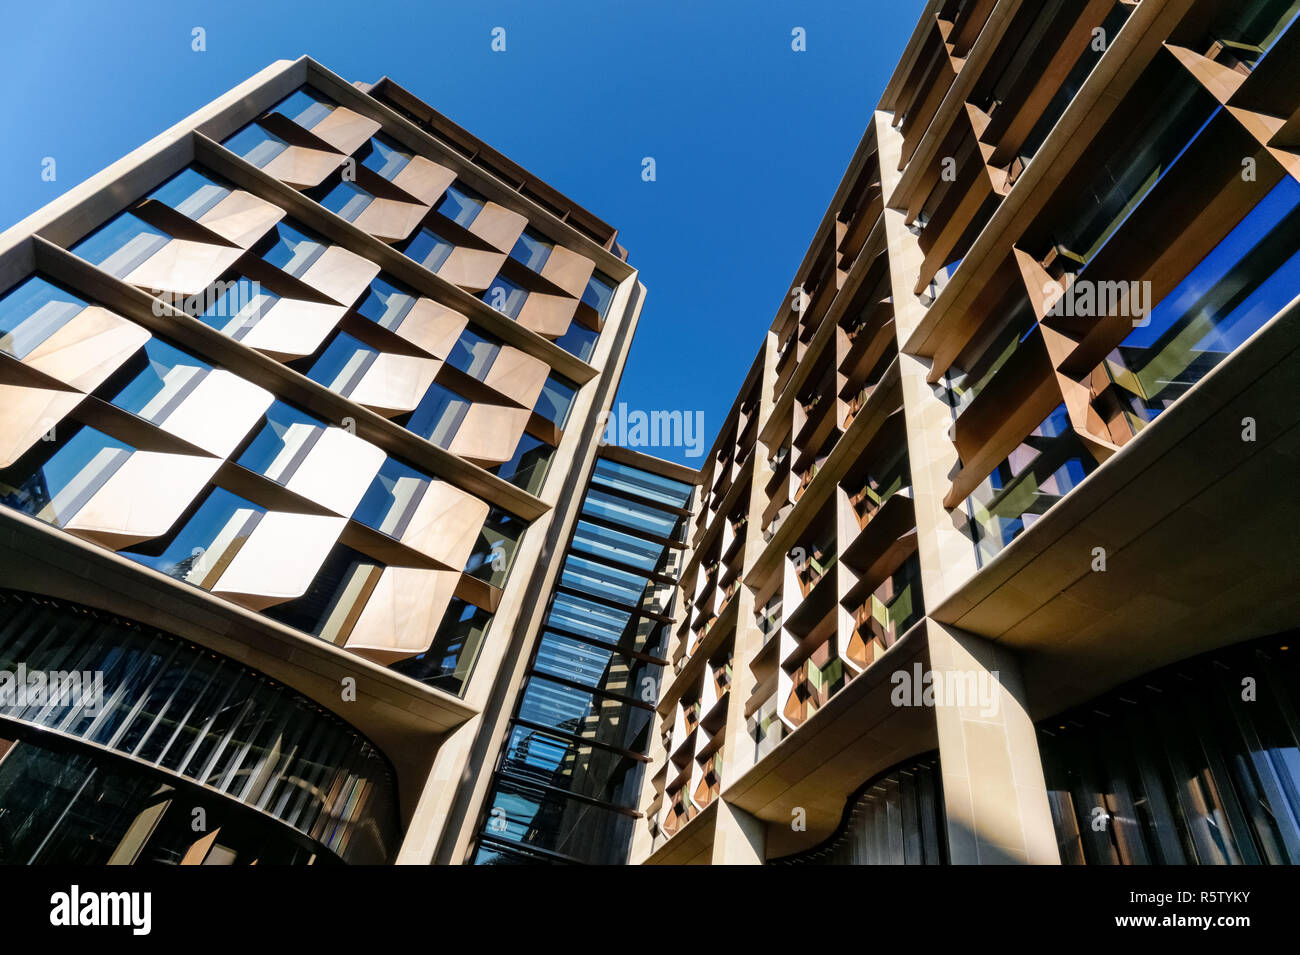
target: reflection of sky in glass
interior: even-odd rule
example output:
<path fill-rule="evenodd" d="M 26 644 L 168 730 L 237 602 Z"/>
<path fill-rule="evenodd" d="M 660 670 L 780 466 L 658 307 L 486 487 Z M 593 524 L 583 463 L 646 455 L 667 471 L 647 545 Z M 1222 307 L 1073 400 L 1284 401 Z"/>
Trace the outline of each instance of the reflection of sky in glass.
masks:
<path fill-rule="evenodd" d="M 184 170 L 148 196 L 193 219 L 197 219 L 230 194 L 230 190 L 191 166 Z"/>
<path fill-rule="evenodd" d="M 416 502 L 416 495 L 430 483 L 430 478 L 391 457 L 386 460 L 353 514 L 353 518 L 385 533 L 395 536 L 397 525 Z"/>
<path fill-rule="evenodd" d="M 677 507 L 684 507 L 694 486 L 606 459 L 599 459 L 594 470 L 593 484 L 607 486 L 655 501 Z"/>
<path fill-rule="evenodd" d="M 588 492 L 582 510 L 583 514 L 605 520 L 636 531 L 641 531 L 663 537 L 670 536 L 678 520 L 677 516 L 631 502 L 593 488 Z"/>
<path fill-rule="evenodd" d="M 647 571 L 654 571 L 664 551 L 665 545 L 648 542 L 642 538 L 580 520 L 571 545 L 574 550 L 599 558 L 609 559 Z"/>
<path fill-rule="evenodd" d="M 334 104 L 321 94 L 307 87 L 303 87 L 291 94 L 272 109 L 306 129 L 311 129 L 336 108 Z"/>
<path fill-rule="evenodd" d="M 1300 183 L 1285 175 L 1281 181 L 1151 312 L 1149 324 L 1134 329 L 1124 341 L 1123 346 L 1149 347 L 1223 280 L 1300 202 Z M 1219 326 L 1197 346 L 1198 350 L 1231 351 L 1295 296 L 1300 284 L 1297 278 L 1300 268 L 1295 255 L 1288 262 L 1227 316 L 1209 316 L 1220 319 Z"/>
<path fill-rule="evenodd" d="M 390 330 L 396 329 L 415 303 L 415 293 L 402 289 L 381 277 L 377 277 L 371 282 L 365 297 L 357 310 L 364 317 Z"/>
<path fill-rule="evenodd" d="M 223 144 L 226 148 L 258 167 L 263 167 L 288 147 L 288 143 L 268 131 L 257 123 L 253 123 L 226 140 Z"/>
<path fill-rule="evenodd" d="M 648 579 L 575 555 L 569 555 L 561 572 L 561 582 L 563 586 L 629 606 L 638 604 L 648 585 Z"/>
<path fill-rule="evenodd" d="M 236 542 L 236 538 L 252 515 L 264 513 L 263 509 L 222 488 L 214 488 L 196 512 L 160 554 L 153 555 L 143 551 L 122 550 L 125 556 L 168 575 L 197 582 L 213 569 L 224 553 Z"/>
<path fill-rule="evenodd" d="M 277 481 L 287 480 L 291 476 L 286 470 L 303 444 L 314 432 L 325 429 L 322 422 L 280 401 L 275 401 L 266 413 L 266 424 L 238 460 L 240 465 Z"/>
<path fill-rule="evenodd" d="M 411 161 L 411 154 L 397 144 L 381 134 L 377 134 L 369 140 L 361 160 L 362 164 L 384 178 L 391 180 Z"/>
<path fill-rule="evenodd" d="M 143 346 L 148 365 L 111 400 L 114 405 L 150 421 L 155 421 L 181 393 L 191 388 L 211 370 L 209 365 L 153 337 Z"/>
<path fill-rule="evenodd" d="M 632 616 L 630 612 L 594 603 L 577 596 L 558 592 L 554 598 L 548 620 L 549 625 L 603 642 L 614 643 L 620 639 Z"/>
<path fill-rule="evenodd" d="M 85 302 L 38 276 L 33 276 L 20 284 L 0 299 L 0 350 L 20 359 L 24 357 L 86 307 Z"/>

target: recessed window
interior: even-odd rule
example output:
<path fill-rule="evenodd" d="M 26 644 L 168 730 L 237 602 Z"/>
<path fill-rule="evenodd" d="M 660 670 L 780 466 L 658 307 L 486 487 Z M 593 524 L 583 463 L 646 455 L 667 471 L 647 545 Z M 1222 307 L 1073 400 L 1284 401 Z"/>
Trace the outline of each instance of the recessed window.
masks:
<path fill-rule="evenodd" d="M 132 359 L 130 364 L 138 368 L 138 372 L 112 399 L 111 404 L 151 422 L 163 421 L 210 372 L 211 366 L 156 338 L 151 338 Z"/>
<path fill-rule="evenodd" d="M 384 134 L 376 134 L 362 147 L 357 156 L 363 166 L 370 169 L 382 177 L 391 181 L 410 163 L 413 157 L 411 152 L 405 149 Z"/>
<path fill-rule="evenodd" d="M 576 395 L 576 387 L 556 375 L 551 375 L 547 380 L 533 410 L 555 424 L 557 428 L 564 429 Z"/>
<path fill-rule="evenodd" d="M 243 277 L 215 284 L 212 288 L 216 293 L 211 305 L 197 317 L 206 324 L 237 340 L 241 340 L 279 299 L 278 295 L 268 291 L 258 283 Z"/>
<path fill-rule="evenodd" d="M 485 379 L 500 350 L 500 344 L 489 339 L 470 328 L 465 328 L 448 355 L 446 360 L 451 366 L 480 381 Z"/>
<path fill-rule="evenodd" d="M 286 149 L 289 144 L 284 140 L 273 134 L 257 123 L 252 123 L 224 141 L 223 145 L 228 149 L 248 162 L 260 168 L 264 166 Z"/>
<path fill-rule="evenodd" d="M 510 513 L 493 507 L 484 523 L 472 553 L 464 568 L 464 572 L 497 587 L 504 586 L 519 542 L 527 526 L 525 522 Z"/>
<path fill-rule="evenodd" d="M 598 339 L 598 333 L 574 320 L 564 335 L 555 340 L 555 344 L 584 361 L 588 361 L 594 352 L 596 343 Z"/>
<path fill-rule="evenodd" d="M 288 482 L 307 451 L 325 430 L 325 424 L 281 401 L 275 401 L 265 414 L 265 424 L 238 459 L 238 464 L 281 484 Z"/>
<path fill-rule="evenodd" d="M 341 180 L 332 186 L 320 187 L 308 191 L 307 195 L 312 198 L 325 208 L 348 221 L 353 221 L 375 200 L 372 195 L 349 180 Z"/>
<path fill-rule="evenodd" d="M 378 350 L 363 343 L 349 334 L 340 332 L 333 339 L 310 369 L 307 376 L 335 392 L 346 396 L 353 390 L 378 356 Z"/>
<path fill-rule="evenodd" d="M 482 300 L 491 307 L 511 318 L 516 318 L 519 314 L 528 295 L 528 291 L 521 286 L 498 274 L 493 280 L 491 284 L 482 296 Z"/>
<path fill-rule="evenodd" d="M 301 277 L 326 249 L 326 243 L 322 240 L 282 221 L 276 225 L 262 242 L 270 245 L 261 257 L 270 264 L 295 277 Z"/>
<path fill-rule="evenodd" d="M 551 253 L 554 244 L 531 228 L 526 228 L 510 253 L 511 257 L 533 271 L 540 273 Z"/>
<path fill-rule="evenodd" d="M 318 91 L 308 86 L 304 86 L 290 95 L 275 106 L 273 111 L 279 113 L 305 129 L 311 129 L 337 108 L 336 104 Z"/>
<path fill-rule="evenodd" d="M 529 434 L 525 433 L 521 438 L 511 459 L 489 470 L 501 478 L 531 494 L 536 494 L 540 491 L 556 448 Z"/>
<path fill-rule="evenodd" d="M 449 446 L 472 403 L 439 383 L 433 382 L 415 410 L 411 412 L 405 425 L 407 429 L 441 447 Z"/>
<path fill-rule="evenodd" d="M 472 223 L 484 206 L 485 202 L 483 196 L 458 181 L 450 185 L 436 210 L 445 217 L 466 228 Z"/>
<path fill-rule="evenodd" d="M 421 228 L 409 241 L 403 250 L 405 255 L 432 271 L 437 272 L 449 256 L 454 247 L 453 243 L 434 232 L 426 226 Z"/>
<path fill-rule="evenodd" d="M 88 306 L 84 301 L 39 276 L 34 276 L 19 284 L 0 299 L 0 350 L 18 359 L 22 359 Z"/>
<path fill-rule="evenodd" d="M 152 541 L 121 552 L 125 556 L 167 575 L 209 590 L 216 583 L 229 560 L 252 532 L 266 510 L 223 488 L 213 488 L 188 522 L 176 533 L 159 541 Z"/>
<path fill-rule="evenodd" d="M 57 429 L 58 438 L 53 442 L 37 442 L 36 447 L 8 469 L 0 472 L 0 503 L 23 511 L 39 519 L 58 526 L 64 526 L 128 458 L 134 448 L 87 425 L 79 427 L 69 421 Z"/>
<path fill-rule="evenodd" d="M 353 514 L 355 520 L 395 538 L 400 538 L 407 524 L 431 482 L 428 476 L 391 457 L 386 460 Z"/>
<path fill-rule="evenodd" d="M 383 277 L 376 277 L 371 283 L 364 298 L 357 308 L 358 313 L 373 322 L 390 330 L 396 330 L 413 306 L 418 296 L 414 291 L 398 285 Z"/>
<path fill-rule="evenodd" d="M 147 198 L 155 200 L 194 220 L 198 219 L 232 193 L 229 187 L 191 166 L 175 176 L 152 193 Z"/>
<path fill-rule="evenodd" d="M 130 213 L 123 213 L 116 217 L 85 239 L 73 246 L 71 251 L 102 270 L 123 279 L 170 241 L 170 236 Z"/>
<path fill-rule="evenodd" d="M 606 275 L 597 271 L 592 275 L 582 296 L 582 302 L 593 308 L 603 320 L 606 316 L 612 299 L 616 283 Z"/>

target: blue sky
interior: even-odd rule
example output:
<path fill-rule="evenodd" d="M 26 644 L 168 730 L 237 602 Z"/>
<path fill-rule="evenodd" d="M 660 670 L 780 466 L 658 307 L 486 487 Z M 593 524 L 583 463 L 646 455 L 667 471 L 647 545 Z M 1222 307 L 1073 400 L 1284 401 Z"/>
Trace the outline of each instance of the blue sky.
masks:
<path fill-rule="evenodd" d="M 386 74 L 616 227 L 650 293 L 618 398 L 631 409 L 702 411 L 707 448 L 725 415 L 924 4 L 921 0 L 653 0 L 457 0 L 314 2 L 144 0 L 120 3 L 43 1 L 6 8 L 0 55 L 9 95 L 0 99 L 0 122 L 7 148 L 0 152 L 0 229 L 6 228 L 273 61 L 308 54 L 350 81 L 372 81 Z M 48 155 L 57 162 L 56 182 L 41 181 L 41 162 Z M 650 452 L 699 466 L 681 447 Z M 491 30 L 506 28 L 506 52 L 491 51 Z M 191 51 L 192 28 L 205 29 L 207 52 Z M 657 181 L 642 181 L 642 159 L 655 158 Z M 791 30 L 806 30 L 806 52 L 791 50 Z"/>

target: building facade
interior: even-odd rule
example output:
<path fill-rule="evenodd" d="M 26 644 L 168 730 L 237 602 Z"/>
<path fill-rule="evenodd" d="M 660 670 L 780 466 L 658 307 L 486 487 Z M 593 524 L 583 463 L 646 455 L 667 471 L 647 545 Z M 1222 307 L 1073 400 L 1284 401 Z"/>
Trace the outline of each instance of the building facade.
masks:
<path fill-rule="evenodd" d="M 1300 699 L 1293 661 L 1300 614 L 1296 569 L 1300 413 L 1285 391 L 1300 367 L 1300 87 L 1294 67 L 1300 47 L 1296 2 L 934 0 L 926 9 L 775 316 L 702 473 L 681 588 L 631 861 L 654 863 L 1300 863 Z"/>
<path fill-rule="evenodd" d="M 640 313 L 643 291 L 612 228 L 389 81 L 355 87 L 306 57 L 277 63 L 4 234 L 0 251 L 0 671 L 0 860 L 9 863 L 428 862 L 455 849 L 474 795 L 451 782 L 473 776 L 511 712 L 499 695 L 541 624 L 537 595 L 548 593 L 593 468 L 603 423 Z"/>
<path fill-rule="evenodd" d="M 1290 388 L 1300 368 L 1300 4 L 1292 0 L 931 0 L 913 35 L 699 471 L 601 441 L 645 293 L 613 229 L 389 80 L 353 86 L 308 58 L 276 64 L 0 237 L 0 672 L 0 828 L 0 861 L 108 863 L 714 864 L 1293 863 L 1300 861 L 1299 500 L 1300 410 Z M 100 681 L 74 700 L 34 694 L 23 672 Z"/>

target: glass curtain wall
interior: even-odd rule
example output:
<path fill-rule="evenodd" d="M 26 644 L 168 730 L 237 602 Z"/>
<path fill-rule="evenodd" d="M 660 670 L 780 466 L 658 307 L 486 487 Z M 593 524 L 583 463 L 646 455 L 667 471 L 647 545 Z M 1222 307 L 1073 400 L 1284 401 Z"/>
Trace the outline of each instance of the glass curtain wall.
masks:
<path fill-rule="evenodd" d="M 475 856 L 475 864 L 621 864 L 627 858 L 662 671 L 677 574 L 676 548 L 680 547 L 692 486 L 607 459 L 598 459 L 514 716 L 496 772 Z"/>

